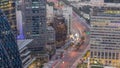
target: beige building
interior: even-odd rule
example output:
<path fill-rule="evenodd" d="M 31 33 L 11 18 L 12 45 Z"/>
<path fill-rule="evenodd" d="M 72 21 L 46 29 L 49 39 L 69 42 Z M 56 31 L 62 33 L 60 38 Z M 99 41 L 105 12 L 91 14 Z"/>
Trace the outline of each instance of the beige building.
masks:
<path fill-rule="evenodd" d="M 91 56 L 91 63 L 94 63 L 96 61 L 102 64 L 107 66 L 111 66 L 115 67 L 120 68 L 120 2 L 116 3 L 110 2 L 112 3 L 105 2 L 103 6 L 100 6 L 92 7 L 91 12 L 91 35 L 90 42 L 91 48 L 90 46 Z M 118 4 L 117 6 L 115 5 Z"/>

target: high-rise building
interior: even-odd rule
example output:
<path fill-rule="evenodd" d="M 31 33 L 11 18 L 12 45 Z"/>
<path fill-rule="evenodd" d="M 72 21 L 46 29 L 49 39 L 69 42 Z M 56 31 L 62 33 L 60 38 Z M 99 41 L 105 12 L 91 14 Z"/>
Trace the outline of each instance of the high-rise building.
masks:
<path fill-rule="evenodd" d="M 53 57 L 51 56 L 54 55 L 56 50 L 56 47 L 55 40 L 56 42 L 55 37 L 55 31 L 53 27 L 51 26 L 47 26 L 47 44 L 46 49 L 48 49 L 49 53 L 49 58 Z"/>
<path fill-rule="evenodd" d="M 13 31 L 15 36 L 17 35 L 17 31 L 16 18 L 16 1 L 14 0 L 0 0 L 0 7 L 3 11 L 7 17 L 8 21 L 9 22 L 11 27 Z"/>
<path fill-rule="evenodd" d="M 0 9 L 0 68 L 22 68 L 22 64 L 19 53 L 16 41 L 15 42 L 15 38 L 9 24 L 7 19 L 4 15 Z"/>
<path fill-rule="evenodd" d="M 23 26 L 24 34 L 26 39 L 34 39 L 35 41 L 33 44 L 35 45 L 29 48 L 35 53 L 33 54 L 37 53 L 35 54 L 40 54 L 40 51 L 44 51 L 44 49 L 46 45 L 46 0 L 23 0 L 22 3 L 22 7 L 23 19 L 24 21 Z"/>
<path fill-rule="evenodd" d="M 96 61 L 104 65 L 113 66 L 119 68 L 120 68 L 120 4 L 119 2 L 117 6 L 116 7 L 116 3 L 104 3 L 104 4 L 100 6 L 96 5 L 97 6 L 92 7 L 91 12 L 91 35 L 90 42 L 91 48 L 90 46 L 91 54 L 91 62 L 92 64 L 95 60 Z"/>
<path fill-rule="evenodd" d="M 63 44 L 64 46 L 65 41 L 67 37 L 67 25 L 65 21 L 65 18 L 61 15 L 57 15 L 54 17 L 54 21 L 53 25 L 52 25 L 55 30 L 55 36 L 56 44 L 56 48 L 60 48 Z"/>
<path fill-rule="evenodd" d="M 53 22 L 54 14 L 54 10 L 53 6 L 47 5 L 47 11 L 46 9 L 47 15 L 47 25 L 51 25 L 49 24 Z"/>
<path fill-rule="evenodd" d="M 71 31 L 72 27 L 71 29 L 72 19 L 72 7 L 67 6 L 63 8 L 62 9 L 64 18 L 65 16 L 65 21 L 67 25 L 67 35 L 70 35 L 71 33 Z"/>

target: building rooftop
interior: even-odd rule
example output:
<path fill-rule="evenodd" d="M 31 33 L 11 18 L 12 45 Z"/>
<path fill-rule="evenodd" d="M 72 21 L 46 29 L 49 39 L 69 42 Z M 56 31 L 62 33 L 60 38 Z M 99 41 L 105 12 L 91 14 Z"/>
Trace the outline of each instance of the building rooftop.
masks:
<path fill-rule="evenodd" d="M 34 40 L 32 39 L 25 39 L 23 40 L 17 40 L 18 48 L 20 50 L 32 41 Z"/>

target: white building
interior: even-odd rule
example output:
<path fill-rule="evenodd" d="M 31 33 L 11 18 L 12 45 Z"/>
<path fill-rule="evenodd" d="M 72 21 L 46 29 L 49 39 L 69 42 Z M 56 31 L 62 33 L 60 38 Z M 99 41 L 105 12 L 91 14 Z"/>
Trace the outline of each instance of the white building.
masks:
<path fill-rule="evenodd" d="M 51 6 L 47 5 L 47 22 L 48 24 L 52 22 L 53 20 L 54 15 L 54 11 L 53 6 Z"/>
<path fill-rule="evenodd" d="M 28 45 L 34 40 L 30 39 L 25 39 L 27 40 L 17 40 L 18 48 L 20 53 L 21 61 L 22 59 L 23 68 L 28 68 L 30 64 L 34 61 L 35 61 L 35 58 L 32 58 L 30 54 L 32 52 L 28 50 L 27 45 Z"/>
<path fill-rule="evenodd" d="M 72 17 L 72 7 L 66 6 L 62 8 L 63 14 L 63 15 L 65 18 L 67 25 L 67 34 L 70 35 L 71 33 L 71 29 Z"/>

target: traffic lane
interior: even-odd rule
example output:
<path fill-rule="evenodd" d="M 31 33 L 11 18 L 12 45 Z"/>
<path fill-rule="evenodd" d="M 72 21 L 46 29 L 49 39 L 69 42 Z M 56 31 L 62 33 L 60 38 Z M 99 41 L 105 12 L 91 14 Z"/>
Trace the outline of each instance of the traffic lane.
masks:
<path fill-rule="evenodd" d="M 85 37 L 85 41 L 88 43 L 89 38 L 87 36 L 89 35 L 86 35 L 84 31 L 89 31 L 89 29 L 88 29 L 83 25 L 85 24 L 81 24 L 81 21 L 77 20 L 80 18 L 74 17 L 73 20 L 72 27 L 73 29 L 77 29 L 81 34 L 81 35 Z"/>
<path fill-rule="evenodd" d="M 75 29 L 75 28 L 79 30 L 81 34 L 84 35 L 83 32 L 84 34 L 84 31 L 90 30 L 88 29 L 82 24 L 81 25 L 81 21 L 79 21 L 75 16 L 74 18 L 71 25 L 72 25 L 72 28 Z"/>
<path fill-rule="evenodd" d="M 79 30 L 79 31 L 83 33 L 80 34 L 83 34 L 81 35 L 85 37 L 85 40 L 84 41 L 88 43 L 85 45 L 88 45 L 90 40 L 90 36 L 85 33 L 85 31 L 91 31 L 82 25 L 80 24 L 82 23 L 78 23 L 81 21 L 78 21 L 77 19 L 73 21 L 72 26 L 74 30 L 75 28 Z"/>
<path fill-rule="evenodd" d="M 83 34 L 84 35 L 84 32 L 83 31 L 86 29 L 86 27 L 84 27 L 84 24 L 81 25 L 81 23 L 83 23 L 82 21 L 80 21 L 80 19 L 78 17 L 75 17 L 74 21 L 73 22 L 74 24 L 73 25 L 75 26 L 73 28 L 76 28 L 75 30 L 79 30 L 79 32 L 82 31 Z M 66 57 L 65 59 L 63 59 L 63 61 L 65 60 L 65 62 L 64 62 L 65 64 L 60 64 L 60 66 L 63 66 L 59 68 L 64 68 L 65 67 L 65 68 L 68 68 L 69 65 L 70 65 L 70 63 L 72 63 L 73 64 L 74 63 L 74 59 L 76 60 L 76 58 L 73 59 L 73 58 L 70 58 L 68 59 L 68 57 Z M 70 62 L 71 60 L 72 59 L 72 62 Z M 83 48 L 84 49 L 84 48 Z M 67 60 L 66 60 L 67 59 Z M 69 60 L 70 60 L 70 61 Z M 67 62 L 68 61 L 68 62 Z M 62 62 L 61 63 L 62 63 Z"/>
<path fill-rule="evenodd" d="M 61 61 L 63 62 L 59 65 L 61 66 L 57 68 L 67 68 L 68 66 L 68 62 L 64 61 L 65 62 Z"/>
<path fill-rule="evenodd" d="M 78 33 L 82 34 L 80 35 L 83 36 L 84 36 L 84 28 L 82 28 L 82 26 L 78 23 L 76 23 L 75 20 L 72 24 L 72 28 L 75 30 L 80 31 Z"/>
<path fill-rule="evenodd" d="M 78 27 L 81 27 L 79 28 L 85 31 L 90 31 L 90 29 L 86 27 L 85 26 L 82 22 L 83 21 L 79 21 L 76 17 L 72 22 L 72 28 Z M 74 26 L 75 26 L 76 27 L 74 27 Z"/>
<path fill-rule="evenodd" d="M 86 48 L 89 43 L 90 37 L 89 39 L 89 35 L 86 35 L 85 31 L 84 33 L 85 28 L 82 28 L 81 24 L 75 21 L 75 22 L 72 23 L 74 28 L 79 29 L 77 30 L 84 32 L 81 34 L 85 37 L 84 42 L 84 43 L 81 47 L 79 51 L 82 51 L 83 52 L 85 48 Z"/>
<path fill-rule="evenodd" d="M 65 60 L 62 61 L 64 62 L 63 64 L 62 63 L 60 68 L 70 68 L 72 65 L 73 64 L 79 56 L 78 55 L 73 57 L 73 58 L 69 58 L 69 59 L 68 58 L 64 58 Z M 66 65 L 64 67 L 62 67 L 62 65 Z M 67 60 L 66 59 L 67 59 Z M 64 63 L 65 63 L 65 64 Z"/>
<path fill-rule="evenodd" d="M 84 43 L 83 45 L 85 45 L 80 48 L 82 52 L 87 46 L 87 43 L 89 43 L 89 35 L 86 35 L 84 31 L 88 28 L 83 27 L 84 26 L 80 24 L 82 23 L 78 23 L 81 22 L 76 19 L 75 18 L 72 24 L 73 29 L 75 29 L 79 30 L 79 33 L 81 30 L 82 34 L 81 32 L 82 36 L 86 37 L 85 38 Z M 88 29 L 88 30 L 89 30 L 90 29 Z"/>
<path fill-rule="evenodd" d="M 68 54 L 67 51 L 65 55 L 64 53 L 64 57 L 63 57 L 61 62 L 60 63 L 56 68 L 70 68 L 77 59 L 78 59 L 85 49 L 86 48 L 88 48 L 83 46 L 85 45 L 82 45 L 78 51 L 70 51 Z M 63 62 L 64 60 L 64 64 Z M 82 49 L 82 50 L 81 51 L 81 49 Z"/>
<path fill-rule="evenodd" d="M 85 35 L 87 34 L 83 31 L 86 29 L 82 28 L 83 27 L 79 24 L 81 23 L 77 23 L 76 22 L 72 23 L 73 25 L 72 24 L 73 28 L 74 29 L 75 29 L 80 32 L 81 32 L 81 36 L 85 37 L 84 38 L 84 42 L 87 42 L 88 44 L 90 37 L 89 39 L 89 35 Z"/>
<path fill-rule="evenodd" d="M 75 29 L 75 27 L 78 31 L 79 29 L 79 31 L 81 34 L 81 35 L 85 37 L 85 40 L 83 41 L 87 41 L 87 43 L 90 41 L 90 36 L 88 35 L 86 35 L 85 31 L 87 31 L 87 32 L 91 30 L 83 26 L 83 24 L 81 25 L 80 21 L 75 20 L 72 24 L 72 28 Z M 87 45 L 88 44 L 86 44 L 86 45 Z"/>
<path fill-rule="evenodd" d="M 73 11 L 72 13 L 74 18 L 76 18 L 79 22 L 80 20 L 80 24 L 81 22 L 88 30 L 90 28 L 90 24 L 89 26 L 86 21 L 83 19 L 78 16 L 80 15 L 78 15 Z"/>
<path fill-rule="evenodd" d="M 62 57 L 62 62 L 60 62 L 60 64 L 55 68 L 70 68 L 71 65 L 72 67 L 72 65 L 76 60 L 79 56 L 79 52 L 74 51 L 70 51 L 69 54 L 67 51 L 66 55 L 65 53 L 63 59 Z M 64 62 L 64 63 L 63 64 L 63 62 Z"/>

